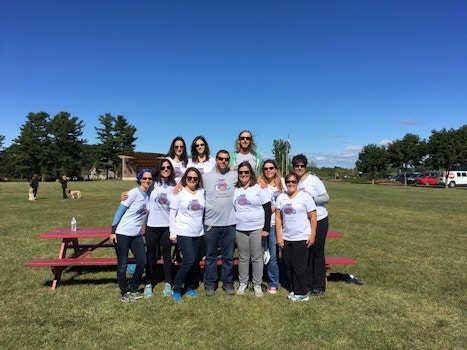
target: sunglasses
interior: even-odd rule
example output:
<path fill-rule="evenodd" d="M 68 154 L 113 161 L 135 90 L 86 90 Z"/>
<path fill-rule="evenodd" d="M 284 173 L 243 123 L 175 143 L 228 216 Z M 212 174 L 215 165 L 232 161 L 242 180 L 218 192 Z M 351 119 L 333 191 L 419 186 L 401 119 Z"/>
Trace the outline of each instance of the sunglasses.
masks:
<path fill-rule="evenodd" d="M 268 170 L 273 170 L 276 168 L 273 166 L 271 167 L 263 167 L 263 171 L 264 169 L 265 171 Z"/>
<path fill-rule="evenodd" d="M 286 182 L 287 184 L 292 183 L 290 184 L 295 184 L 298 182 L 294 180 L 287 180 Z"/>
<path fill-rule="evenodd" d="M 203 143 L 200 144 L 196 144 L 196 148 L 203 147 L 206 145 Z"/>
<path fill-rule="evenodd" d="M 252 138 L 247 136 L 243 136 L 238 139 L 242 140 L 246 140 L 250 141 L 251 139 Z"/>
<path fill-rule="evenodd" d="M 229 161 L 230 158 L 229 157 L 223 158 L 225 157 L 217 157 L 217 160 L 222 161 L 227 161 L 225 162 Z"/>
<path fill-rule="evenodd" d="M 244 175 L 249 175 L 250 173 L 250 171 L 246 170 L 248 171 L 238 171 L 238 174 L 242 175 L 246 174 Z"/>
<path fill-rule="evenodd" d="M 198 177 L 196 176 L 192 177 L 194 176 L 187 176 L 187 180 L 191 182 L 195 182 L 198 181 Z"/>
<path fill-rule="evenodd" d="M 170 166 L 162 166 L 161 169 L 161 171 L 166 170 L 170 170 L 173 168 Z"/>
<path fill-rule="evenodd" d="M 151 180 L 154 178 L 150 177 L 143 177 L 140 179 L 145 180 Z"/>
<path fill-rule="evenodd" d="M 293 168 L 306 168 L 306 166 L 302 164 L 298 164 L 293 166 L 295 167 Z"/>
<path fill-rule="evenodd" d="M 174 146 L 175 149 L 183 149 L 186 147 L 182 146 Z"/>

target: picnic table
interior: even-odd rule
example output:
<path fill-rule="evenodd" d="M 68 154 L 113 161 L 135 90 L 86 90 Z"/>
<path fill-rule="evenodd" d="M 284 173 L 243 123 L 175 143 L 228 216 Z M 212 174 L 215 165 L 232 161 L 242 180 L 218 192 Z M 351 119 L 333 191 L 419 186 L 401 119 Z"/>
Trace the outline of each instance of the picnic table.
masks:
<path fill-rule="evenodd" d="M 26 263 L 26 267 L 50 267 L 54 277 L 51 289 L 55 291 L 60 281 L 62 272 L 68 268 L 74 266 L 92 266 L 96 267 L 113 266 L 117 266 L 117 259 L 112 249 L 112 257 L 95 257 L 91 255 L 97 249 L 113 247 L 113 243 L 109 242 L 110 228 L 107 227 L 103 228 L 83 228 L 73 231 L 68 228 L 62 228 L 38 235 L 40 239 L 52 239 L 61 240 L 58 256 L 57 258 L 33 259 Z M 355 265 L 356 261 L 348 257 L 342 256 L 326 257 L 326 265 Z M 328 231 L 327 238 L 338 239 L 343 238 L 342 234 L 332 231 Z M 199 262 L 201 273 L 204 269 L 204 260 Z M 156 262 L 161 265 L 164 261 L 161 259 Z M 130 258 L 128 262 L 133 264 L 134 260 Z M 222 264 L 221 259 L 218 259 L 218 265 Z M 236 258 L 235 263 L 239 263 Z M 178 264 L 175 260 L 173 264 Z M 70 249 L 73 252 L 69 253 Z"/>

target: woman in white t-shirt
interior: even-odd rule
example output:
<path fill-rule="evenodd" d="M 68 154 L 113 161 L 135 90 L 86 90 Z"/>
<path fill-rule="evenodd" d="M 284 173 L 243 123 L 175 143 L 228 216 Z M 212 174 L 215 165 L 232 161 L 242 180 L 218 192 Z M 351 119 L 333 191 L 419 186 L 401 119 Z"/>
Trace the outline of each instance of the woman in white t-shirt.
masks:
<path fill-rule="evenodd" d="M 132 302 L 142 297 L 139 292 L 139 287 L 142 281 L 143 272 L 147 262 L 145 246 L 142 229 L 143 223 L 148 213 L 148 192 L 153 183 L 153 173 L 151 169 L 143 169 L 137 175 L 137 182 L 139 186 L 128 191 L 127 199 L 122 201 L 115 214 L 112 224 L 112 228 L 109 240 L 114 244 L 117 256 L 117 280 L 121 293 L 121 301 L 128 303 Z M 136 260 L 136 267 L 129 285 L 126 276 L 129 249 L 131 250 Z"/>
<path fill-rule="evenodd" d="M 248 287 L 250 259 L 252 266 L 252 280 L 254 292 L 257 297 L 263 297 L 262 286 L 261 288 L 264 264 L 263 262 L 262 237 L 269 236 L 271 216 L 271 203 L 269 192 L 258 184 L 255 174 L 251 165 L 247 160 L 238 165 L 238 180 L 234 195 L 234 204 L 236 219 L 236 240 L 239 256 L 239 260 L 238 271 L 240 284 L 236 294 L 243 295 Z"/>
<path fill-rule="evenodd" d="M 289 299 L 296 301 L 306 301 L 310 298 L 308 297 L 307 278 L 307 261 L 310 247 L 314 244 L 316 233 L 317 219 L 315 202 L 309 194 L 297 188 L 298 180 L 297 175 L 293 173 L 287 175 L 285 179 L 287 193 L 280 194 L 276 201 L 276 212 L 275 221 L 277 241 L 278 246 L 282 249 L 282 254 L 290 282 L 290 288 Z"/>
<path fill-rule="evenodd" d="M 170 206 L 170 238 L 173 243 L 177 243 L 182 253 L 182 259 L 175 278 L 173 288 L 173 300 L 178 301 L 182 301 L 182 292 L 191 297 L 197 297 L 198 293 L 194 291 L 195 270 L 201 238 L 204 234 L 203 223 L 203 217 L 205 206 L 205 192 L 203 188 L 203 182 L 200 171 L 193 167 L 191 167 L 186 170 L 180 181 L 182 189 L 177 195 L 173 197 Z"/>
<path fill-rule="evenodd" d="M 185 172 L 187 168 L 188 159 L 188 155 L 186 147 L 186 144 L 184 140 L 181 136 L 178 136 L 173 139 L 170 148 L 166 156 L 171 161 L 175 174 L 175 179 L 177 183 L 178 183 Z"/>
<path fill-rule="evenodd" d="M 210 149 L 208 144 L 206 140 L 203 136 L 196 136 L 193 140 L 191 146 L 191 157 L 189 158 L 187 167 L 194 167 L 198 169 L 201 173 L 203 175 L 210 172 L 214 170 L 216 166 L 215 158 L 210 157 Z"/>

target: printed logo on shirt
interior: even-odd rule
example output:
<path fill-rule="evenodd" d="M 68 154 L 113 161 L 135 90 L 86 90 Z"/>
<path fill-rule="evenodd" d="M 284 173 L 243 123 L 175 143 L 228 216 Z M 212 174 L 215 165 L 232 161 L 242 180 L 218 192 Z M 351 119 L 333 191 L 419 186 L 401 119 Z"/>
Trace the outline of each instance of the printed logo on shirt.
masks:
<path fill-rule="evenodd" d="M 235 203 L 236 203 L 240 206 L 246 206 L 251 204 L 252 203 L 248 201 L 245 194 L 242 194 L 235 199 Z"/>
<path fill-rule="evenodd" d="M 217 183 L 216 183 L 214 187 L 217 191 L 222 192 L 228 191 L 230 190 L 230 186 L 228 186 L 224 179 L 219 179 Z"/>
<path fill-rule="evenodd" d="M 156 202 L 162 205 L 168 205 L 170 204 L 166 193 L 161 193 L 156 196 L 155 201 Z"/>
<path fill-rule="evenodd" d="M 145 204 L 141 205 L 139 209 L 135 212 L 140 215 L 144 215 L 148 213 L 148 210 Z"/>
<path fill-rule="evenodd" d="M 174 171 L 175 177 L 182 177 L 183 175 L 183 174 L 180 167 L 174 167 Z"/>
<path fill-rule="evenodd" d="M 296 210 L 294 210 L 291 203 L 287 203 L 289 204 L 285 204 L 285 206 L 283 206 L 282 210 L 284 214 L 288 215 L 292 215 L 296 213 Z"/>
<path fill-rule="evenodd" d="M 188 209 L 194 211 L 198 211 L 203 209 L 201 205 L 197 199 L 193 199 L 192 202 L 191 200 L 188 206 Z"/>

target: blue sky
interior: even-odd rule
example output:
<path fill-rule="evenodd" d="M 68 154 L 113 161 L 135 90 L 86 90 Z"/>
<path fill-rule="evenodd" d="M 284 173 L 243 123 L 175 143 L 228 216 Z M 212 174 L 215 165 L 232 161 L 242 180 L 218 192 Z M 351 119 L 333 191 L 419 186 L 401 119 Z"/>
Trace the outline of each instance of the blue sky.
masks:
<path fill-rule="evenodd" d="M 181 135 L 189 145 L 195 136 L 204 134 L 213 152 L 223 148 L 232 150 L 237 134 L 244 129 L 251 129 L 263 157 L 271 157 L 274 139 L 291 140 L 291 154 L 304 153 L 318 166 L 339 166 L 353 168 L 359 152 L 365 145 L 386 143 L 412 133 L 428 139 L 432 130 L 458 128 L 467 123 L 467 0 L 323 0 L 317 1 L 235 0 L 145 0 L 133 1 L 23 0 L 1 1 L 0 20 L 0 134 L 5 136 L 5 147 L 18 136 L 29 112 L 44 111 L 52 115 L 64 110 L 85 121 L 84 136 L 91 143 L 97 143 L 94 127 L 99 127 L 98 117 L 107 113 L 122 115 L 137 128 L 136 151 L 167 153 L 172 138 Z"/>

